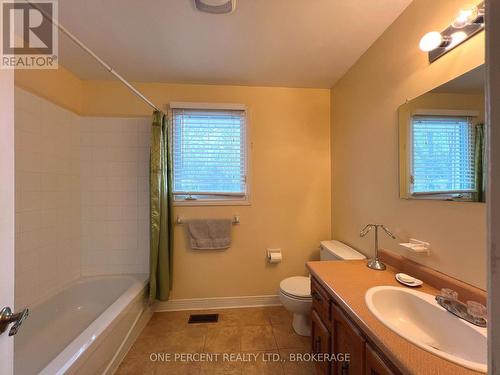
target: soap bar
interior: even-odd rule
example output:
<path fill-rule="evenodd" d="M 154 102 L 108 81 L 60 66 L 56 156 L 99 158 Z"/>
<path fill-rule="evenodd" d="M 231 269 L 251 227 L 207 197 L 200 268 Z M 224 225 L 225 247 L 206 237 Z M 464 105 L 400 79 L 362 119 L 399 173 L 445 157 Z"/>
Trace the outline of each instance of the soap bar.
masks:
<path fill-rule="evenodd" d="M 404 273 L 399 273 L 398 276 L 400 279 L 401 280 L 405 282 L 411 283 L 415 282 L 416 279 L 413 277 Z"/>
<path fill-rule="evenodd" d="M 396 280 L 401 283 L 407 286 L 413 287 L 417 287 L 423 284 L 424 283 L 420 280 L 409 275 L 402 273 L 397 273 L 395 276 Z"/>

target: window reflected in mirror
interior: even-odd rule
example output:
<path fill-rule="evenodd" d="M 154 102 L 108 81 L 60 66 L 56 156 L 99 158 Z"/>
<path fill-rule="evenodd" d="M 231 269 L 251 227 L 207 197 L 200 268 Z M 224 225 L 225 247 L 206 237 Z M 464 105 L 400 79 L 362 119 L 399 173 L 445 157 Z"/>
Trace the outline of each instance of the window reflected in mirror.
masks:
<path fill-rule="evenodd" d="M 400 197 L 407 199 L 427 199 L 457 201 L 485 202 L 485 136 L 484 121 L 485 117 L 484 84 L 484 67 L 481 66 L 442 85 L 402 105 L 399 109 L 400 163 Z"/>

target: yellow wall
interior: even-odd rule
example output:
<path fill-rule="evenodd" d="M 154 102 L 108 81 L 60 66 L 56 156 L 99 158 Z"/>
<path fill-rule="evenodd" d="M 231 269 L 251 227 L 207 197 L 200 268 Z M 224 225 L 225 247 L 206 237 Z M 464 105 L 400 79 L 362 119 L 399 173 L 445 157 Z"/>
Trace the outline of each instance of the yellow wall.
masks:
<path fill-rule="evenodd" d="M 330 142 L 330 91 L 323 89 L 303 89 L 202 85 L 186 85 L 146 83 L 137 85 L 145 95 L 162 108 L 171 101 L 229 102 L 245 104 L 248 108 L 250 137 L 252 145 L 250 153 L 251 206 L 207 207 L 176 207 L 174 214 L 189 218 L 231 217 L 236 214 L 241 215 L 241 224 L 234 227 L 232 247 L 225 251 L 204 252 L 191 250 L 186 247 L 183 226 L 175 227 L 174 282 L 172 298 L 186 298 L 277 294 L 280 280 L 288 276 L 307 274 L 303 262 L 319 256 L 319 241 L 329 238 L 331 229 Z M 83 81 L 82 113 L 87 116 L 149 116 L 152 110 L 116 81 Z M 265 262 L 265 249 L 282 247 L 283 263 L 270 265 Z M 57 103 L 61 102 L 63 93 L 46 90 L 41 94 Z M 38 77 L 33 83 L 32 91 L 45 90 L 37 85 L 44 80 Z"/>
<path fill-rule="evenodd" d="M 406 255 L 415 260 L 485 289 L 486 277 L 486 221 L 484 204 L 435 201 L 404 200 L 399 198 L 398 175 L 398 107 L 408 99 L 414 98 L 484 63 L 484 33 L 479 34 L 432 64 L 428 64 L 427 55 L 418 49 L 419 38 L 428 31 L 444 29 L 459 9 L 470 3 L 463 0 L 415 0 L 332 89 L 332 175 L 333 183 L 332 206 L 332 231 L 335 238 L 347 242 L 369 254 L 373 252 L 373 237 L 359 238 L 359 231 L 367 222 L 380 222 L 386 224 L 404 241 L 410 237 L 431 242 L 432 254 L 428 257 L 404 253 L 395 241 L 382 237 L 382 247 Z"/>
<path fill-rule="evenodd" d="M 83 87 L 83 81 L 71 72 L 60 65 L 57 70 L 15 70 L 15 85 L 53 102 L 62 107 L 70 110 L 78 114 L 82 114 L 83 96 L 84 98 Z"/>
<path fill-rule="evenodd" d="M 485 99 L 484 94 L 468 94 L 446 93 L 439 93 L 429 92 L 402 105 L 398 109 L 398 113 L 400 124 L 404 123 L 407 127 L 410 123 L 411 117 L 417 110 L 447 110 L 470 111 L 478 111 L 478 117 L 473 119 L 475 123 L 480 123 L 484 122 L 485 116 Z"/>

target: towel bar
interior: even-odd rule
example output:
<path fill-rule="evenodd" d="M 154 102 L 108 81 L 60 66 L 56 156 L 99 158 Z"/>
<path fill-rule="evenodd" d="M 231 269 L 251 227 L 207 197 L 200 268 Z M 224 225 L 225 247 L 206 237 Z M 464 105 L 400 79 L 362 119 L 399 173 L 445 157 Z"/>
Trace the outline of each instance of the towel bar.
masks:
<path fill-rule="evenodd" d="M 232 223 L 233 225 L 240 224 L 240 217 L 239 215 L 235 215 L 233 218 Z M 180 225 L 183 224 L 183 218 L 179 216 L 177 216 L 176 220 L 176 224 Z"/>

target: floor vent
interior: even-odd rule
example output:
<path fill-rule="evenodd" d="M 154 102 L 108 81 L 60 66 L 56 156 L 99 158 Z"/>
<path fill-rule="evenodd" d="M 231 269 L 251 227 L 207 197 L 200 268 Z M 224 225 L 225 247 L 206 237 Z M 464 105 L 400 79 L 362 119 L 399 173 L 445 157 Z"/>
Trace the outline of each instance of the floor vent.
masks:
<path fill-rule="evenodd" d="M 200 323 L 214 323 L 218 322 L 219 314 L 191 314 L 188 322 L 189 324 Z"/>

